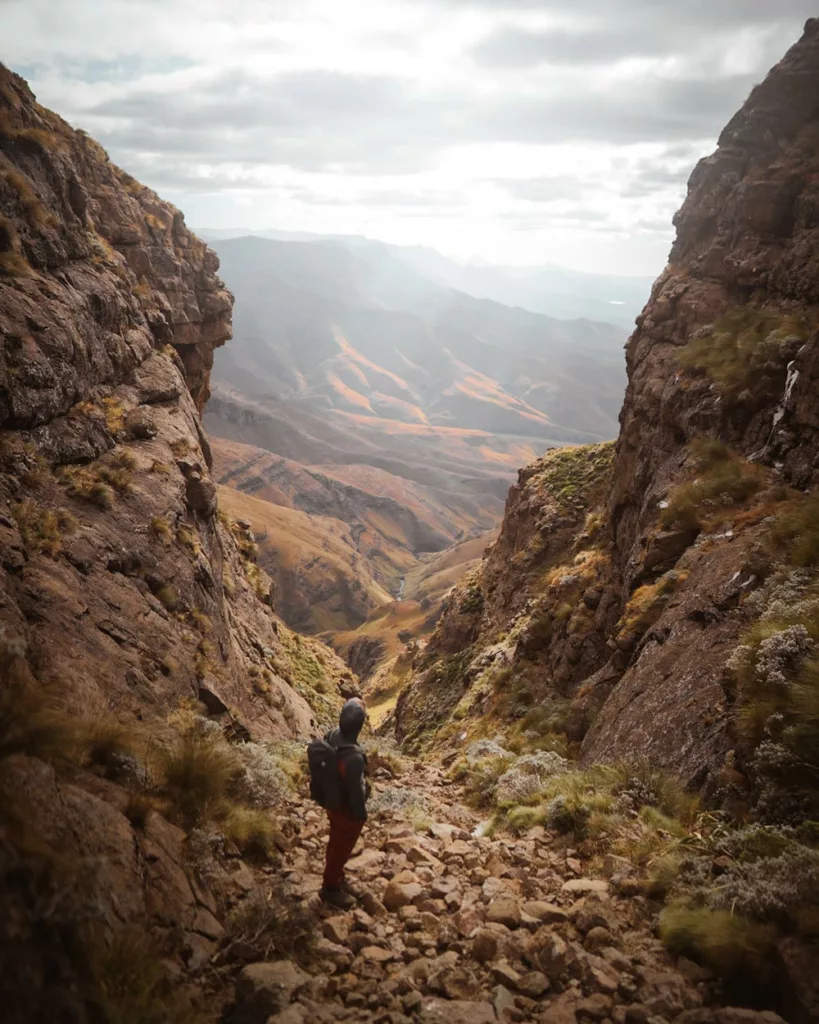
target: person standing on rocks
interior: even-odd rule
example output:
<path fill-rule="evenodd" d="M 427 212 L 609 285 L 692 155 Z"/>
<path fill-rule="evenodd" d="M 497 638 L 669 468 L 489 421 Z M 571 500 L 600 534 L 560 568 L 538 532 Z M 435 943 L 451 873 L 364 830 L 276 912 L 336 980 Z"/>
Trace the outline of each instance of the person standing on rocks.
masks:
<path fill-rule="evenodd" d="M 345 882 L 344 870 L 367 819 L 366 803 L 369 795 L 369 785 L 367 781 L 367 758 L 357 741 L 366 718 L 366 709 L 361 699 L 353 698 L 345 703 L 340 714 L 339 725 L 325 736 L 324 742 L 335 751 L 339 785 L 336 798 L 323 802 L 328 814 L 330 829 L 322 888 L 319 895 L 322 901 L 341 909 L 348 909 L 356 902 Z"/>

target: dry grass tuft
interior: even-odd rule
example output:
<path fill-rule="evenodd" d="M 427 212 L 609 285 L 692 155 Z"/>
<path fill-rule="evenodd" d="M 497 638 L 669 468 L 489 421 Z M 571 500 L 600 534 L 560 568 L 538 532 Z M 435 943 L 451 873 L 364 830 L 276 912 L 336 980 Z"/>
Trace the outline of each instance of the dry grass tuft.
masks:
<path fill-rule="evenodd" d="M 770 980 L 775 960 L 775 947 L 776 931 L 772 926 L 748 920 L 729 911 L 694 908 L 672 904 L 662 913 L 660 933 L 662 940 L 673 954 L 688 957 L 711 968 L 730 985 L 746 992 L 755 990 Z"/>
<path fill-rule="evenodd" d="M 107 428 L 111 435 L 116 438 L 125 431 L 125 420 L 126 408 L 120 400 L 112 396 L 102 399 L 103 412 Z"/>
<path fill-rule="evenodd" d="M 51 510 L 43 508 L 29 499 L 25 500 L 12 506 L 12 514 L 16 522 L 26 550 L 30 555 L 42 553 L 54 558 L 60 552 L 63 537 L 77 528 L 77 519 L 64 509 Z"/>
<path fill-rule="evenodd" d="M 201 735 L 192 731 L 182 737 L 177 747 L 166 756 L 163 768 L 164 789 L 178 815 L 187 827 L 216 816 L 222 811 L 240 771 L 240 765 L 237 757 L 224 741 Z"/>
<path fill-rule="evenodd" d="M 166 610 L 170 612 L 176 612 L 181 606 L 181 599 L 178 591 L 174 586 L 167 584 L 159 589 L 156 594 L 157 598 Z"/>
<path fill-rule="evenodd" d="M 654 583 L 645 585 L 637 589 L 630 597 L 620 621 L 617 637 L 619 641 L 636 640 L 640 637 L 658 620 L 672 595 L 680 585 L 684 583 L 688 577 L 688 571 L 671 570 Z"/>
<path fill-rule="evenodd" d="M 800 567 L 811 567 L 819 564 L 819 492 L 814 492 L 789 503 L 778 515 L 772 530 L 772 538 L 777 547 L 785 550 L 791 563 Z"/>
<path fill-rule="evenodd" d="M 280 841 L 279 833 L 269 814 L 262 810 L 233 806 L 220 823 L 220 828 L 225 838 L 233 842 L 247 859 L 259 863 L 270 862 L 276 858 Z"/>
<path fill-rule="evenodd" d="M 33 271 L 21 251 L 20 239 L 10 219 L 0 213 L 0 274 L 12 277 L 23 277 L 32 276 Z"/>
<path fill-rule="evenodd" d="M 202 550 L 198 535 L 195 530 L 185 525 L 180 525 L 177 530 L 176 537 L 177 542 L 190 556 L 194 558 L 198 557 Z"/>
<path fill-rule="evenodd" d="M 31 227 L 39 228 L 56 225 L 56 219 L 43 203 L 32 187 L 27 177 L 14 168 L 0 170 L 0 178 L 10 185 L 16 194 L 24 215 Z"/>
<path fill-rule="evenodd" d="M 721 442 L 710 440 L 701 440 L 690 444 L 689 451 L 697 475 L 695 479 L 674 489 L 669 497 L 667 506 L 660 514 L 660 524 L 665 528 L 701 529 L 707 520 L 717 521 L 726 510 L 735 511 L 764 487 L 766 480 L 764 470 L 735 455 Z"/>
<path fill-rule="evenodd" d="M 183 437 L 170 442 L 169 446 L 173 454 L 177 458 L 182 458 L 191 452 L 192 448 L 191 442 L 187 437 Z"/>
<path fill-rule="evenodd" d="M 184 989 L 163 964 L 155 939 L 145 930 L 134 928 L 118 932 L 110 943 L 96 947 L 89 958 L 95 982 L 89 1002 L 95 1006 L 100 1019 L 116 1024 L 204 1024 L 210 1017 L 191 1004 Z"/>
<path fill-rule="evenodd" d="M 731 311 L 719 319 L 705 335 L 694 339 L 681 351 L 679 359 L 682 367 L 713 380 L 724 397 L 735 402 L 744 392 L 771 397 L 781 394 L 786 380 L 786 362 L 780 354 L 781 343 L 788 338 L 804 339 L 811 328 L 807 316 L 787 314 L 745 306 Z"/>
<path fill-rule="evenodd" d="M 112 483 L 117 483 L 117 489 L 126 494 L 130 489 L 130 474 L 124 470 L 111 470 L 97 464 L 89 466 L 65 466 L 58 469 L 57 476 L 69 495 L 77 499 L 87 501 L 104 509 L 111 508 L 115 499 L 115 491 Z"/>
<path fill-rule="evenodd" d="M 151 519 L 149 526 L 149 531 L 153 537 L 165 544 L 170 544 L 172 536 L 172 530 L 167 520 L 161 516 L 156 516 Z"/>

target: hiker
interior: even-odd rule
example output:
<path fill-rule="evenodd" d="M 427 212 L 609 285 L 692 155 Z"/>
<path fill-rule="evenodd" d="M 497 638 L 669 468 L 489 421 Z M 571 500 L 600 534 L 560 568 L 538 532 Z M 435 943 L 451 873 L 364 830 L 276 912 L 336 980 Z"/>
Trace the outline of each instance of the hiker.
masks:
<path fill-rule="evenodd" d="M 361 700 L 354 698 L 347 701 L 341 710 L 338 728 L 332 730 L 322 739 L 313 740 L 307 749 L 311 778 L 311 794 L 327 811 L 330 829 L 322 887 L 319 894 L 322 901 L 341 909 L 348 909 L 355 904 L 355 898 L 344 880 L 344 869 L 367 819 L 366 803 L 369 793 L 366 767 L 367 759 L 357 740 L 366 718 L 366 708 Z"/>

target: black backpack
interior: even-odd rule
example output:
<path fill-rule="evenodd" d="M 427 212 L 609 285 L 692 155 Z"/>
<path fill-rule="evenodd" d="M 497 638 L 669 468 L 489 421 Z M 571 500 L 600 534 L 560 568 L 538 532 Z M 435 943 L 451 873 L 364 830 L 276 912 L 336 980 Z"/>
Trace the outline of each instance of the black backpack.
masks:
<path fill-rule="evenodd" d="M 310 795 L 318 804 L 328 810 L 340 810 L 343 806 L 342 782 L 339 770 L 337 750 L 326 739 L 317 737 L 308 744 L 307 753 L 310 776 Z"/>

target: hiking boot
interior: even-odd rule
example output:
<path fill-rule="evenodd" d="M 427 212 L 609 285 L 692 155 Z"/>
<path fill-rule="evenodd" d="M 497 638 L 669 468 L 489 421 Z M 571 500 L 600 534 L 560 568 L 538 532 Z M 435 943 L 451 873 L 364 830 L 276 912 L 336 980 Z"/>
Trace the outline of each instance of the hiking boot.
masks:
<path fill-rule="evenodd" d="M 349 910 L 355 905 L 356 901 L 354 897 L 341 889 L 334 889 L 322 888 L 319 893 L 319 897 L 321 901 L 342 910 Z"/>

